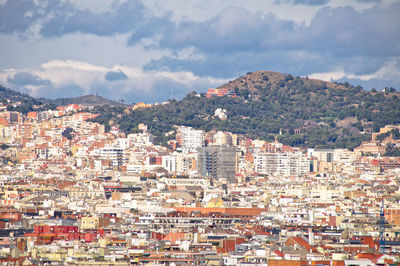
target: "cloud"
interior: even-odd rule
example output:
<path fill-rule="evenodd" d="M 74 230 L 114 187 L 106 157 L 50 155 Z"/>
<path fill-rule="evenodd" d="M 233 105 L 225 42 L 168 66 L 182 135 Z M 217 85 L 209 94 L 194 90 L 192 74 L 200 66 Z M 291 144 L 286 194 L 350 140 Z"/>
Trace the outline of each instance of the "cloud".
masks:
<path fill-rule="evenodd" d="M 182 98 L 189 92 L 193 90 L 204 91 L 210 87 L 216 87 L 226 82 L 226 80 L 209 77 L 203 77 L 197 76 L 188 71 L 144 71 L 138 68 L 116 65 L 110 68 L 91 64 L 84 62 L 69 60 L 54 60 L 42 64 L 40 68 L 35 69 L 13 70 L 9 70 L 0 72 L 0 81 L 9 88 L 28 93 L 36 97 L 54 98 L 63 97 L 75 97 L 84 94 L 90 94 L 99 93 L 99 95 L 115 100 L 124 99 L 129 102 L 147 101 L 145 102 L 164 101 L 170 98 Z"/>
<path fill-rule="evenodd" d="M 40 78 L 39 76 L 26 72 L 19 72 L 14 75 L 7 78 L 7 82 L 17 86 L 23 86 L 30 85 L 37 86 L 41 86 L 45 85 L 46 86 L 51 85 L 51 82 L 49 80 Z"/>
<path fill-rule="evenodd" d="M 4 4 L 0 5 L 0 33 L 7 34 L 11 34 L 17 32 L 23 32 L 27 30 L 34 22 L 38 20 L 41 16 L 35 9 L 36 6 L 34 0 L 7 0 Z"/>
<path fill-rule="evenodd" d="M 109 81 L 111 81 L 124 80 L 128 78 L 122 71 L 108 71 L 105 76 L 105 79 Z"/>
<path fill-rule="evenodd" d="M 275 0 L 274 3 L 277 4 L 284 4 L 305 5 L 318 6 L 327 4 L 331 0 Z"/>
<path fill-rule="evenodd" d="M 99 90 L 113 97 L 151 98 L 144 93 L 155 93 L 156 97 L 168 97 L 174 87 L 178 98 L 192 87 L 214 86 L 220 80 L 230 79 L 249 71 L 262 70 L 272 70 L 299 75 L 310 75 L 314 73 L 341 73 L 341 78 L 360 78 L 362 82 L 374 79 L 381 81 L 390 79 L 396 82 L 400 80 L 398 75 L 380 77 L 377 73 L 400 56 L 400 21 L 398 17 L 400 10 L 400 1 L 355 0 L 350 2 L 338 2 L 326 0 L 282 0 L 251 6 L 240 1 L 218 1 L 206 10 L 203 1 L 189 3 L 185 1 L 165 3 L 134 0 L 101 0 L 108 6 L 99 8 L 98 0 L 85 1 L 73 0 L 8 0 L 0 5 L 0 32 L 5 50 L 13 50 L 8 55 L 4 53 L 3 67 L 19 68 L 20 77 L 2 74 L 11 86 L 29 88 L 36 93 L 44 92 L 46 88 L 55 92 L 69 86 L 75 86 L 75 93 L 92 93 Z M 22 85 L 24 75 L 35 75 L 29 79 L 25 78 L 27 84 Z M 30 32 L 23 36 L 29 41 L 21 40 L 19 34 Z M 108 54 L 101 57 L 97 56 L 107 49 Z M 399 64 L 392 64 L 397 72 L 400 68 Z M 27 52 L 30 46 L 34 52 Z M 51 84 L 43 84 L 48 80 Z"/>
<path fill-rule="evenodd" d="M 370 90 L 373 88 L 377 89 L 378 91 L 383 90 L 387 85 L 387 87 L 391 87 L 400 88 L 400 83 L 398 82 L 394 82 L 391 80 L 386 80 L 382 79 L 374 78 L 368 80 L 364 80 L 359 78 L 352 78 L 345 76 L 342 78 L 334 80 L 335 81 L 343 83 L 347 81 L 348 82 L 354 86 L 360 85 L 361 86 L 365 89 Z"/>
<path fill-rule="evenodd" d="M 400 36 L 399 32 L 400 22 L 397 18 L 400 7 L 400 3 L 394 3 L 389 6 L 372 8 L 359 12 L 349 6 L 335 8 L 327 7 L 321 8 L 308 26 L 294 23 L 293 21 L 277 19 L 273 14 L 251 13 L 243 8 L 229 8 L 224 10 L 215 17 L 206 21 L 196 22 L 183 22 L 172 28 L 168 27 L 164 29 L 159 44 L 159 48 L 181 49 L 189 47 L 194 47 L 204 52 L 217 52 L 228 53 L 250 51 L 264 51 L 268 49 L 303 50 L 312 51 L 331 52 L 341 56 L 354 55 L 373 55 L 377 56 L 399 54 L 400 50 Z"/>
<path fill-rule="evenodd" d="M 353 65 L 358 68 L 360 73 L 366 71 L 369 73 L 374 72 L 381 67 L 381 61 L 377 60 L 370 60 L 369 64 L 364 64 L 366 60 L 359 60 L 354 63 L 352 58 L 342 59 L 338 64 L 338 59 L 330 54 L 321 54 L 317 52 L 307 51 L 267 50 L 264 52 L 253 51 L 245 52 L 238 52 L 224 55 L 216 52 L 205 54 L 199 58 L 177 58 L 166 56 L 159 59 L 152 60 L 144 66 L 144 70 L 150 70 L 154 71 L 162 69 L 172 71 L 190 71 L 199 76 L 210 76 L 228 78 L 236 77 L 250 71 L 265 70 L 270 70 L 302 76 L 317 72 L 328 72 L 337 67 L 348 70 L 347 66 Z"/>
<path fill-rule="evenodd" d="M 257 12 L 250 13 L 245 7 L 227 7 L 213 17 L 197 21 L 187 18 L 178 24 L 172 22 L 172 12 L 166 12 L 157 15 L 139 0 L 125 1 L 114 1 L 107 10 L 99 12 L 88 8 L 80 8 L 68 1 L 47 1 L 37 5 L 31 0 L 13 0 L 0 7 L 5 16 L 0 16 L 5 31 L 25 30 L 33 22 L 42 17 L 39 24 L 40 32 L 44 37 L 57 37 L 67 34 L 80 33 L 101 36 L 112 36 L 118 34 L 129 34 L 128 45 L 141 45 L 153 50 L 170 50 L 174 52 L 192 47 L 208 55 L 242 53 L 287 50 L 318 51 L 322 53 L 331 53 L 339 57 L 358 55 L 367 56 L 391 56 L 400 52 L 400 36 L 399 32 L 400 22 L 397 18 L 400 10 L 400 3 L 396 2 L 385 5 L 375 5 L 371 8 L 358 11 L 350 6 L 334 8 L 330 7 L 319 8 L 315 16 L 307 25 L 290 20 L 279 19 L 273 13 Z M 327 4 L 329 0 L 275 0 L 279 3 L 284 3 L 288 5 L 296 5 L 300 4 L 314 6 Z M 19 25 L 7 25 L 12 22 Z"/>
<path fill-rule="evenodd" d="M 33 96 L 47 98 L 51 99 L 62 98 L 76 97 L 84 94 L 84 90 L 80 87 L 76 85 L 68 85 L 64 87 L 45 86 L 39 88 L 34 91 L 34 95 L 32 91 L 31 94 L 33 94 Z"/>
<path fill-rule="evenodd" d="M 151 31 L 152 28 L 156 29 L 167 20 L 161 17 L 156 17 L 138 0 L 129 0 L 131 1 L 114 2 L 109 10 L 101 12 L 96 12 L 90 9 L 78 9 L 70 3 L 56 3 L 48 7 L 50 13 L 51 19 L 44 23 L 40 31 L 41 34 L 46 37 L 53 37 L 71 33 L 86 33 L 101 36 L 107 36 L 130 32 L 138 35 L 142 37 L 146 36 L 145 31 Z"/>
<path fill-rule="evenodd" d="M 383 1 L 381 0 L 357 0 L 358 2 L 371 3 L 379 3 Z"/>
<path fill-rule="evenodd" d="M 99 4 L 106 5 L 97 1 L 86 1 L 86 5 L 80 1 L 60 0 L 41 1 L 31 0 L 8 0 L 4 4 L 0 4 L 0 33 L 10 34 L 13 33 L 23 33 L 32 28 L 38 28 L 41 36 L 46 37 L 59 37 L 63 35 L 77 33 L 93 34 L 99 36 L 110 36 L 118 34 L 128 33 L 135 34 L 143 38 L 149 30 L 153 35 L 163 25 L 170 24 L 168 14 L 158 17 L 139 0 L 131 0 L 127 1 L 115 0 L 107 4 L 108 8 L 98 8 Z"/>
<path fill-rule="evenodd" d="M 400 54 L 400 46 L 396 44 L 400 42 L 399 28 L 400 30 L 400 20 L 395 19 L 398 15 L 400 8 L 400 1 L 389 6 L 373 8 L 358 12 L 349 6 L 336 8 L 322 8 L 312 20 L 310 26 L 306 28 L 304 32 L 305 36 L 309 41 L 304 43 L 311 49 L 331 51 L 336 55 L 341 57 L 348 56 L 391 56 Z"/>
<path fill-rule="evenodd" d="M 84 92 L 82 88 L 76 85 L 60 85 L 58 86 L 48 79 L 45 79 L 33 73 L 37 73 L 35 71 L 31 73 L 25 70 L 20 72 L 13 70 L 15 71 L 11 71 L 6 79 L 7 86 L 13 89 L 21 92 L 30 94 L 31 96 L 38 97 L 50 98 L 71 97 L 71 95 L 79 96 Z M 44 73 L 39 72 L 40 76 Z"/>
<path fill-rule="evenodd" d="M 102 72 L 100 71 L 105 71 L 108 69 L 105 67 L 99 66 L 84 62 L 73 60 L 52 60 L 41 65 L 45 69 L 73 69 L 81 71 L 97 71 Z"/>
<path fill-rule="evenodd" d="M 278 20 L 271 14 L 264 16 L 260 13 L 252 14 L 243 8 L 233 7 L 224 10 L 215 17 L 207 21 L 195 22 L 190 21 L 181 23 L 177 26 L 164 28 L 160 37 L 159 47 L 167 48 L 178 50 L 190 47 L 194 47 L 204 52 L 209 52 L 230 53 L 240 51 L 248 51 L 255 50 L 260 51 L 269 46 L 273 46 L 273 37 L 277 37 L 281 34 L 292 31 L 294 27 L 294 22 L 290 21 Z"/>
<path fill-rule="evenodd" d="M 152 60 L 143 68 L 149 70 L 166 69 L 172 71 L 190 70 L 195 74 L 228 78 L 255 70 L 274 70 L 297 75 L 309 75 L 313 73 L 330 72 L 340 69 L 350 75 L 364 75 L 373 73 L 400 54 L 400 21 L 397 17 L 400 10 L 400 2 L 382 6 L 376 6 L 359 11 L 350 6 L 334 8 L 330 7 L 320 8 L 315 17 L 311 20 L 309 25 L 295 23 L 292 21 L 279 19 L 271 14 L 251 13 L 242 8 L 227 8 L 211 19 L 197 22 L 187 21 L 164 30 L 159 38 L 159 48 L 168 48 L 174 51 L 190 48 L 201 54 L 201 58 L 197 59 L 189 58 L 177 58 L 169 54 L 159 59 Z"/>
<path fill-rule="evenodd" d="M 351 84 L 356 85 L 360 85 L 367 89 L 375 88 L 381 90 L 386 86 L 392 86 L 400 89 L 400 79 L 397 78 L 400 76 L 400 70 L 398 66 L 400 63 L 400 57 L 385 64 L 378 69 L 372 73 L 361 75 L 349 74 L 343 70 L 338 70 L 334 72 L 316 73 L 309 76 L 312 78 L 321 79 L 327 81 L 334 81 L 343 82 L 347 81 Z"/>

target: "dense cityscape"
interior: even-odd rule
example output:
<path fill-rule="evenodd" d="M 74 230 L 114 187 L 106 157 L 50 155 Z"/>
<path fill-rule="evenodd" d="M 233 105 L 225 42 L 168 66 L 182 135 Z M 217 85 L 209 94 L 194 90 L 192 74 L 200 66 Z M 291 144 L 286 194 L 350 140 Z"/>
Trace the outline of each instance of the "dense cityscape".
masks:
<path fill-rule="evenodd" d="M 169 265 L 262 265 L 374 265 L 400 263 L 400 196 L 399 183 L 400 161 L 398 157 L 381 157 L 388 143 L 399 145 L 400 141 L 393 132 L 398 132 L 400 126 L 389 125 L 372 134 L 372 139 L 351 151 L 346 149 L 301 149 L 281 144 L 277 141 L 269 142 L 220 131 L 207 132 L 176 124 L 175 138 L 165 147 L 153 143 L 153 137 L 144 124 L 138 125 L 140 132 L 132 134 L 123 134 L 115 124 L 107 133 L 103 125 L 89 121 L 97 116 L 87 108 L 74 104 L 26 114 L 5 110 L 10 103 L 3 103 L 0 115 L 1 167 L 0 262 L 7 265 L 130 265 L 134 264 Z M 227 119 L 225 110 L 217 107 L 215 115 L 219 119 Z M 150 105 L 139 104 L 126 109 L 149 108 Z"/>
<path fill-rule="evenodd" d="M 350 266 L 400 265 L 400 0 L 394 0 L 89 0 L 0 0 L 0 266 L 49 265 L 103 266 L 136 265 L 178 266 L 190 265 L 301 266 L 311 265 Z"/>

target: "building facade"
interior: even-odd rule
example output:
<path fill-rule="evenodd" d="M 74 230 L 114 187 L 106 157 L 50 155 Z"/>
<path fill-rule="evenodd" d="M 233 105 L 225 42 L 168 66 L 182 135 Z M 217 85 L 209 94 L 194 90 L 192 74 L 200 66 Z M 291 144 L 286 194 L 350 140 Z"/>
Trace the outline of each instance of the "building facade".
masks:
<path fill-rule="evenodd" d="M 255 172 L 261 174 L 273 175 L 290 176 L 297 176 L 306 175 L 310 170 L 310 164 L 309 160 L 301 152 L 291 153 L 281 153 L 260 153 L 255 156 L 254 160 L 255 168 Z"/>
<path fill-rule="evenodd" d="M 225 179 L 230 183 L 236 181 L 236 147 L 225 146 L 219 145 L 221 146 L 216 146 L 202 147 L 198 149 L 198 174 L 201 176 L 207 176 L 213 178 L 217 180 Z"/>

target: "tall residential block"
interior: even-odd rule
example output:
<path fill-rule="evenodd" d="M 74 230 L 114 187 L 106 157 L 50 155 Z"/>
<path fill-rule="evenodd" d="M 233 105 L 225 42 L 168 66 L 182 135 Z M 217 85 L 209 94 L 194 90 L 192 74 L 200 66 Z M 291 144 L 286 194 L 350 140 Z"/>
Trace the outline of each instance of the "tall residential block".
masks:
<path fill-rule="evenodd" d="M 198 168 L 197 168 L 199 176 L 205 176 L 213 178 L 217 180 L 225 179 L 229 182 L 236 182 L 236 147 L 225 146 L 219 145 L 221 146 L 214 146 L 204 147 L 198 148 Z"/>

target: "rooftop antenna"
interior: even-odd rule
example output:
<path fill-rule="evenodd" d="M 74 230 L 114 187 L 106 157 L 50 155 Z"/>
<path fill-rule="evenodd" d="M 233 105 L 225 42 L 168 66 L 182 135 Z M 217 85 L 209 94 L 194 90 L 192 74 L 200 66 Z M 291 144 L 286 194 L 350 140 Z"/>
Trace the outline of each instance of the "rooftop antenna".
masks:
<path fill-rule="evenodd" d="M 174 89 L 172 85 L 170 88 L 170 99 L 173 100 L 174 98 L 173 97 L 174 93 Z"/>

